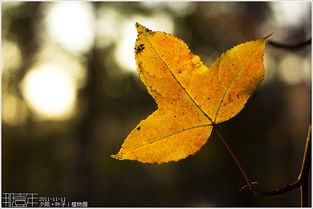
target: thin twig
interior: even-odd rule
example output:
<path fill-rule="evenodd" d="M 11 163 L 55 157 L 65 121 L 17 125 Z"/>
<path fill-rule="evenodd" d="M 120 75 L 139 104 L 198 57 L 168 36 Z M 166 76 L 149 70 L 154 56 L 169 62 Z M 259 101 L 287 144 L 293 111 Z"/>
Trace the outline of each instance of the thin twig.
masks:
<path fill-rule="evenodd" d="M 297 188 L 300 187 L 301 191 L 301 206 L 306 207 L 310 206 L 309 205 L 308 184 L 309 175 L 311 167 L 311 125 L 309 125 L 305 148 L 303 158 L 301 169 L 298 177 L 296 181 L 281 188 L 275 189 L 277 190 L 267 191 L 258 191 L 255 189 L 253 189 L 253 192 L 258 195 L 266 196 L 270 196 L 279 195 Z"/>
<path fill-rule="evenodd" d="M 283 49 L 292 50 L 297 50 L 302 48 L 311 44 L 311 37 L 309 40 L 299 43 L 291 45 L 280 43 L 273 41 L 270 40 L 266 43 L 274 47 Z"/>
<path fill-rule="evenodd" d="M 301 181 L 299 180 L 296 181 L 290 184 L 286 185 L 283 187 L 270 191 L 257 191 L 255 188 L 253 191 L 255 194 L 263 196 L 270 196 L 279 195 L 297 188 L 301 185 Z"/>
<path fill-rule="evenodd" d="M 302 183 L 300 187 L 301 199 L 301 207 L 309 207 L 310 202 L 309 199 L 309 183 L 311 163 L 311 126 L 309 126 L 308 131 L 308 133 L 306 143 L 305 150 L 303 158 L 301 170 L 299 175 L 298 178 L 301 182 Z"/>

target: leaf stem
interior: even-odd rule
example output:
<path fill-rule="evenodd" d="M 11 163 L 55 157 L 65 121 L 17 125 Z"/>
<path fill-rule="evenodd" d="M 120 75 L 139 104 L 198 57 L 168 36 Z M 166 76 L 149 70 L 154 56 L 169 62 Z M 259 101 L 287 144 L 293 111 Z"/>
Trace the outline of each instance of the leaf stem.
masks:
<path fill-rule="evenodd" d="M 253 190 L 252 185 L 253 184 L 244 169 L 237 157 L 231 148 L 231 147 L 222 135 L 221 133 L 216 126 L 216 124 L 213 124 L 213 127 L 216 132 L 221 140 L 228 150 L 232 157 L 236 163 L 242 174 L 250 189 L 251 190 Z"/>

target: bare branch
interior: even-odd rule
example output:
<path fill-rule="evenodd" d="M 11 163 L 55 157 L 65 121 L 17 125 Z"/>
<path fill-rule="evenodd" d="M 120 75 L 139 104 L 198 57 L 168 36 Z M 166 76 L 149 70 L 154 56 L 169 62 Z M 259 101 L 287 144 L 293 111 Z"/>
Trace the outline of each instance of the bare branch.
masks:
<path fill-rule="evenodd" d="M 309 207 L 309 198 L 310 198 L 308 193 L 308 180 L 311 167 L 311 125 L 309 125 L 305 148 L 303 158 L 301 169 L 297 180 L 296 181 L 281 188 L 276 189 L 271 191 L 257 191 L 254 187 L 252 191 L 252 192 L 258 195 L 266 196 L 270 196 L 279 195 L 297 188 L 300 187 L 301 191 L 301 206 L 305 207 Z"/>
<path fill-rule="evenodd" d="M 270 40 L 266 43 L 273 47 L 289 50 L 298 50 L 311 44 L 311 38 L 309 38 L 309 40 L 299 43 L 291 45 L 280 43 L 273 41 Z"/>

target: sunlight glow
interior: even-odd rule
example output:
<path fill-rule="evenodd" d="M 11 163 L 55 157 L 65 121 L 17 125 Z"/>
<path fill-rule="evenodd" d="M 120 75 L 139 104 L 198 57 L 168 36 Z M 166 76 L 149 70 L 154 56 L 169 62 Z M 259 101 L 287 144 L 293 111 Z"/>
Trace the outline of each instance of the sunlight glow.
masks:
<path fill-rule="evenodd" d="M 100 8 L 98 12 L 98 16 L 96 24 L 96 46 L 99 47 L 107 47 L 114 43 L 118 41 L 119 35 L 119 28 L 121 20 L 121 15 L 117 10 L 110 7 L 103 7 L 105 8 Z"/>
<path fill-rule="evenodd" d="M 288 1 L 282 1 L 278 2 L 273 2 L 271 3 L 271 7 L 273 11 L 273 20 L 279 25 L 287 27 L 290 26 L 296 26 L 300 24 L 304 21 L 304 18 L 306 14 L 306 11 L 309 11 L 310 6 L 311 8 L 310 2 Z"/>
<path fill-rule="evenodd" d="M 305 80 L 306 73 L 305 75 L 306 62 L 300 57 L 295 55 L 289 55 L 285 57 L 284 57 L 281 62 L 280 62 L 278 67 L 280 78 L 285 82 L 291 85 L 292 84 L 296 84 L 304 80 Z"/>
<path fill-rule="evenodd" d="M 93 14 L 92 7 L 89 2 L 58 2 L 51 5 L 48 9 L 46 20 L 48 32 L 52 39 L 58 42 L 65 48 L 72 51 L 85 52 L 89 49 L 93 43 L 95 29 L 94 26 L 94 18 Z"/>
<path fill-rule="evenodd" d="M 4 10 L 18 7 L 19 6 L 25 2 L 19 1 L 5 1 L 7 2 L 3 2 L 2 5 Z"/>
<path fill-rule="evenodd" d="M 41 117 L 46 119 L 50 119 L 61 120 L 68 119 L 72 115 L 76 98 L 75 90 L 75 86 L 73 81 L 70 76 L 61 69 L 56 66 L 45 64 L 31 70 L 26 76 L 23 81 L 21 86 L 23 94 L 26 100 L 32 109 Z"/>
<path fill-rule="evenodd" d="M 181 16 L 185 16 L 190 14 L 194 12 L 196 8 L 194 2 L 187 2 L 189 1 L 181 2 L 172 2 L 168 1 L 170 2 L 164 2 L 170 10 L 171 10 L 177 15 Z"/>
<path fill-rule="evenodd" d="M 2 114 L 3 122 L 12 126 L 17 126 L 21 125 L 25 122 L 27 115 L 27 108 L 22 100 L 12 93 L 7 92 L 3 94 L 2 99 Z"/>
<path fill-rule="evenodd" d="M 50 42 L 45 42 L 39 51 L 36 58 L 38 59 L 37 63 L 41 63 L 44 62 L 46 66 L 47 65 L 52 65 L 56 67 L 57 68 L 61 69 L 74 81 L 75 85 L 79 88 L 84 87 L 86 80 L 86 76 L 87 70 L 85 66 L 85 60 L 83 59 L 79 56 L 73 56 Z"/>
<path fill-rule="evenodd" d="M 3 53 L 3 68 L 5 71 L 12 72 L 16 70 L 20 67 L 22 61 L 21 52 L 18 46 L 15 42 L 4 40 L 3 43 L 3 49 L 2 47 Z"/>
<path fill-rule="evenodd" d="M 136 16 L 129 18 L 123 22 L 122 26 L 121 37 L 119 42 L 115 49 L 114 57 L 121 68 L 127 71 L 135 72 L 136 68 L 134 49 L 135 44 L 137 35 L 135 24 L 137 22 L 152 30 L 165 31 L 172 34 L 174 33 L 174 26 L 173 19 L 169 16 L 164 13 L 159 13 L 152 16 Z"/>
<path fill-rule="evenodd" d="M 312 67 L 311 59 L 311 55 L 307 55 L 309 56 L 303 61 L 303 80 L 308 83 L 311 83 L 311 77 L 312 79 L 311 70 L 311 65 Z"/>
<path fill-rule="evenodd" d="M 192 2 L 184 1 L 186 2 L 172 2 L 168 1 L 163 2 L 151 1 L 141 1 L 140 3 L 143 8 L 146 9 L 153 11 L 159 10 L 157 11 L 165 10 L 169 10 L 178 16 L 185 16 L 190 14 L 194 12 L 196 7 L 196 5 Z"/>

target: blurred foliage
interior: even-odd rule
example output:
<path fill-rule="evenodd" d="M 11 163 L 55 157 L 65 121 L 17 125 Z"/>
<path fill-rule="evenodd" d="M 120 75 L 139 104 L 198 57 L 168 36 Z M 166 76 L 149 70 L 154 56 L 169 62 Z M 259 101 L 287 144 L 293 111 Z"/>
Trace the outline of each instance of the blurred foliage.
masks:
<path fill-rule="evenodd" d="M 109 157 L 117 152 L 123 140 L 136 124 L 156 109 L 156 105 L 143 86 L 134 72 L 122 70 L 113 55 L 120 40 L 116 40 L 100 46 L 98 36 L 87 51 L 79 52 L 71 52 L 56 42 L 50 42 L 44 25 L 48 8 L 55 4 L 51 2 L 3 2 L 2 7 L 2 42 L 3 46 L 2 97 L 3 122 L 2 127 L 2 192 L 36 192 L 42 196 L 51 196 L 65 197 L 70 201 L 88 201 L 89 206 L 299 206 L 299 191 L 293 191 L 276 197 L 259 197 L 247 191 L 240 192 L 236 191 L 244 184 L 244 179 L 224 146 L 214 134 L 203 148 L 193 156 L 179 162 L 162 165 L 148 165 L 130 161 L 118 161 Z M 252 179 L 259 182 L 259 189 L 270 190 L 291 182 L 295 179 L 300 168 L 307 128 L 311 117 L 311 45 L 297 51 L 287 51 L 268 46 L 266 50 L 266 78 L 251 98 L 242 112 L 228 122 L 219 125 L 220 129 L 235 151 Z M 239 43 L 263 37 L 273 32 L 271 39 L 284 43 L 296 43 L 304 41 L 311 37 L 311 2 L 299 12 L 305 16 L 292 26 L 276 17 L 283 5 L 277 2 L 220 2 L 191 2 L 184 3 L 150 2 L 79 2 L 90 6 L 95 22 L 104 10 L 108 8 L 120 19 L 110 18 L 116 31 L 128 19 L 137 15 L 143 15 L 138 19 L 155 14 L 166 14 L 174 27 L 174 34 L 184 40 L 195 54 L 199 54 L 205 64 L 209 64 L 227 49 Z M 80 64 L 84 69 L 80 74 L 75 92 L 76 98 L 75 109 L 72 116 L 63 120 L 47 119 L 40 117 L 28 103 L 21 84 L 29 71 L 38 63 L 49 59 L 55 63 L 57 56 Z M 47 45 L 52 51 L 46 54 Z"/>

